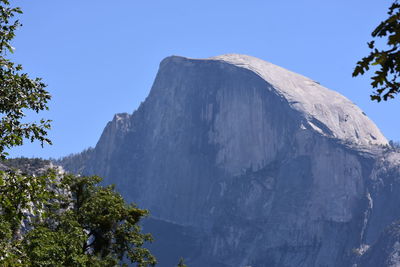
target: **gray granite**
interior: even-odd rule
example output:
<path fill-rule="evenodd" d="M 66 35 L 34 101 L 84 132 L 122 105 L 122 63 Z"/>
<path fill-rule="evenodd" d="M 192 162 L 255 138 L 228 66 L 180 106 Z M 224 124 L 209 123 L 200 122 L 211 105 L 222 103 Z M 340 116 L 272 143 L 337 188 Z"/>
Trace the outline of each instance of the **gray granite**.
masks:
<path fill-rule="evenodd" d="M 127 200 L 151 211 L 152 221 L 146 228 L 157 234 L 153 248 L 160 261 L 160 266 L 173 266 L 171 255 L 184 256 L 189 266 L 354 266 L 364 266 L 361 260 L 370 246 L 376 242 L 384 229 L 399 217 L 400 186 L 399 179 L 399 153 L 390 150 L 387 140 L 372 121 L 356 106 L 344 97 L 307 78 L 258 59 L 241 55 L 227 55 L 213 58 L 199 60 L 173 56 L 163 60 L 149 96 L 132 115 L 119 113 L 107 125 L 95 148 L 60 161 L 65 168 L 103 176 L 107 184 L 114 183 Z"/>

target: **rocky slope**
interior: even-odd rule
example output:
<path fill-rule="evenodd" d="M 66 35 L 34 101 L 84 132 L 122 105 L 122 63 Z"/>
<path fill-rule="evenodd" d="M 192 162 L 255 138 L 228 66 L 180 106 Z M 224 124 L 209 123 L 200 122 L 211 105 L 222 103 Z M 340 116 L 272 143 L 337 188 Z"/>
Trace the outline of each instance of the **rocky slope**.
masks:
<path fill-rule="evenodd" d="M 17 158 L 13 158 L 5 160 L 0 160 L 0 171 L 15 171 L 22 174 L 27 175 L 31 175 L 38 176 L 43 175 L 50 169 L 56 169 L 58 172 L 63 173 L 63 169 L 59 166 L 55 166 L 50 160 L 46 160 L 39 158 L 30 158 L 21 157 Z"/>
<path fill-rule="evenodd" d="M 226 55 L 207 59 L 191 59 L 174 56 L 163 60 L 149 96 L 133 114 L 118 114 L 107 125 L 96 147 L 82 154 L 63 159 L 61 163 L 66 169 L 104 176 L 106 183 L 114 183 L 127 199 L 151 211 L 152 220 L 144 227 L 155 234 L 154 250 L 160 259 L 160 266 L 172 266 L 174 257 L 184 256 L 189 266 L 345 266 L 362 265 L 369 247 L 377 241 L 384 228 L 399 218 L 398 206 L 400 199 L 398 152 L 386 152 L 389 148 L 388 142 L 375 125 L 360 109 L 344 97 L 307 78 L 256 58 L 242 55 Z"/>

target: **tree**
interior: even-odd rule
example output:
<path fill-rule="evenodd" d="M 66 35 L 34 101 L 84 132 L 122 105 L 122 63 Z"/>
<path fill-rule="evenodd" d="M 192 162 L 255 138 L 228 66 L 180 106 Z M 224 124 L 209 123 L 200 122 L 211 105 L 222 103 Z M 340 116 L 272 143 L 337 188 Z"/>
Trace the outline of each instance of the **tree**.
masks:
<path fill-rule="evenodd" d="M 178 267 L 186 267 L 188 266 L 184 263 L 184 259 L 182 258 L 181 257 L 177 266 Z"/>
<path fill-rule="evenodd" d="M 149 251 L 142 247 L 144 243 L 151 240 L 151 236 L 142 232 L 138 222 L 149 213 L 133 204 L 126 204 L 121 195 L 115 191 L 113 186 L 99 186 L 100 177 L 81 177 L 63 174 L 52 171 L 42 174 L 35 173 L 27 174 L 5 167 L 7 170 L 0 171 L 0 266 L 111 266 L 120 265 L 125 266 L 127 262 L 135 263 L 139 266 L 155 265 L 156 261 Z M 23 123 L 25 110 L 37 112 L 48 109 L 47 103 L 51 98 L 40 78 L 30 79 L 27 73 L 21 73 L 23 66 L 17 65 L 5 57 L 14 51 L 10 43 L 15 35 L 15 31 L 20 25 L 19 21 L 14 19 L 15 14 L 22 13 L 20 8 L 11 8 L 8 0 L 0 0 L 0 157 L 6 159 L 6 149 L 23 144 L 24 139 L 37 140 L 42 144 L 51 142 L 46 136 L 51 122 L 43 119 L 39 122 Z M 8 164 L 3 161 L 0 167 Z"/>
<path fill-rule="evenodd" d="M 400 83 L 399 79 L 400 73 L 400 5 L 397 0 L 395 0 L 389 9 L 388 13 L 389 17 L 380 23 L 371 34 L 373 38 L 380 38 L 387 37 L 387 45 L 382 49 L 376 48 L 375 39 L 368 43 L 369 48 L 372 50 L 369 55 L 361 59 L 356 66 L 353 73 L 353 77 L 360 75 L 364 75 L 371 67 L 378 67 L 371 79 L 372 80 L 371 85 L 375 90 L 371 96 L 371 99 L 380 102 L 382 99 L 386 101 L 390 98 L 394 98 L 400 89 Z"/>
<path fill-rule="evenodd" d="M 120 194 L 115 191 L 113 186 L 104 187 L 97 185 L 102 179 L 98 177 L 79 177 L 72 175 L 64 175 L 53 187 L 53 193 L 41 212 L 41 216 L 35 217 L 32 223 L 32 229 L 25 236 L 22 243 L 23 248 L 26 253 L 26 261 L 29 266 L 115 266 L 119 264 L 123 265 L 124 261 L 129 261 L 140 266 L 154 265 L 156 261 L 147 248 L 141 246 L 147 241 L 151 241 L 151 235 L 142 233 L 139 224 L 140 219 L 149 213 L 145 210 L 141 210 L 133 204 L 126 204 Z"/>
<path fill-rule="evenodd" d="M 27 223 L 31 217 L 36 215 L 44 206 L 50 197 L 50 193 L 47 189 L 47 184 L 51 182 L 53 176 L 43 177 L 39 177 L 23 175 L 9 170 L 8 172 L 0 171 L 0 248 L 0 266 L 27 266 L 23 264 L 25 252 L 23 252 L 22 243 L 23 228 L 27 229 Z"/>
<path fill-rule="evenodd" d="M 45 143 L 52 143 L 46 136 L 47 132 L 50 127 L 50 121 L 42 119 L 39 123 L 36 122 L 22 123 L 22 119 L 26 116 L 24 111 L 29 110 L 38 113 L 39 111 L 48 109 L 47 103 L 51 98 L 49 93 L 44 88 L 47 86 L 42 82 L 40 78 L 30 79 L 27 73 L 21 73 L 22 69 L 21 65 L 13 63 L 6 57 L 8 53 L 13 53 L 14 48 L 12 47 L 10 42 L 15 36 L 15 30 L 21 25 L 18 20 L 14 19 L 15 14 L 23 13 L 19 7 L 14 8 L 10 7 L 8 0 L 0 0 L 0 98 L 0 112 L 1 116 L 0 125 L 0 157 L 4 159 L 7 154 L 5 149 L 23 144 L 24 139 L 28 139 L 32 142 L 36 140 L 40 141 L 42 146 Z"/>
<path fill-rule="evenodd" d="M 151 241 L 151 235 L 142 233 L 138 222 L 149 212 L 138 208 L 133 204 L 126 204 L 120 194 L 116 192 L 113 186 L 99 186 L 100 178 L 95 176 L 89 177 L 79 177 L 69 174 L 61 175 L 52 170 L 40 176 L 25 175 L 10 170 L 6 172 L 0 172 L 0 243 L 0 266 L 111 266 L 122 265 L 127 262 L 135 263 L 139 266 L 155 265 L 156 261 L 147 248 L 142 247 L 146 241 Z"/>

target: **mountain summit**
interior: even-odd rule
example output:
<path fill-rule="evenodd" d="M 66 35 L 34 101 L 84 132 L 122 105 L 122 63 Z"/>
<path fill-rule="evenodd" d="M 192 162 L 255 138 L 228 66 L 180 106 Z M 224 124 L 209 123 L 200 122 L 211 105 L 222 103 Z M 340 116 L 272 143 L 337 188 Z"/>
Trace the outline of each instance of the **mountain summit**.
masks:
<path fill-rule="evenodd" d="M 385 261 L 384 257 L 377 257 L 376 249 L 370 248 L 378 239 L 387 245 L 386 255 L 391 255 L 391 245 L 395 249 L 394 237 L 386 242 L 380 236 L 384 228 L 400 218 L 400 195 L 399 154 L 390 148 L 386 139 L 372 121 L 356 106 L 343 96 L 320 85 L 312 80 L 254 57 L 233 54 L 204 59 L 195 59 L 173 56 L 163 60 L 149 95 L 133 114 L 118 114 L 107 125 L 95 148 L 60 161 L 66 170 L 104 176 L 106 183 L 114 183 L 126 198 L 151 211 L 152 216 L 144 227 L 155 235 L 154 250 L 160 261 L 160 266 L 173 266 L 182 255 L 190 266 L 353 266 L 365 262 L 364 254 L 375 258 L 374 262 Z"/>
<path fill-rule="evenodd" d="M 260 59 L 250 56 L 234 54 L 215 57 L 210 59 L 228 63 L 238 67 L 246 69 L 253 72 L 270 84 L 269 90 L 285 99 L 291 107 L 299 112 L 301 117 L 305 119 L 307 126 L 327 136 L 337 138 L 354 145 L 373 145 L 377 144 L 384 145 L 388 144 L 386 139 L 372 121 L 353 103 L 343 96 L 322 86 L 318 83 L 308 78 L 282 68 Z"/>

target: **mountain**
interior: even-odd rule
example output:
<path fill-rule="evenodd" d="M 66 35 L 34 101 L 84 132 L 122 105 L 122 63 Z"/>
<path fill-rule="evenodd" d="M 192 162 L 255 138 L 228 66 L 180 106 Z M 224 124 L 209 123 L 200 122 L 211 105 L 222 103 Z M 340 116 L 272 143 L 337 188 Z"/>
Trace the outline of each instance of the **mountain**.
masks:
<path fill-rule="evenodd" d="M 127 200 L 151 211 L 151 216 L 144 228 L 154 234 L 155 241 L 151 248 L 159 258 L 160 266 L 174 266 L 182 255 L 189 266 L 297 266 L 365 266 L 367 256 L 380 261 L 381 253 L 371 253 L 375 244 L 390 235 L 392 239 L 386 242 L 394 247 L 396 237 L 383 231 L 400 217 L 399 153 L 394 150 L 373 122 L 353 103 L 341 95 L 324 87 L 312 80 L 254 57 L 234 54 L 204 59 L 195 59 L 173 56 L 162 61 L 149 96 L 133 114 L 117 114 L 107 125 L 95 148 L 59 161 L 68 171 L 102 175 L 107 183 L 114 183 Z"/>

